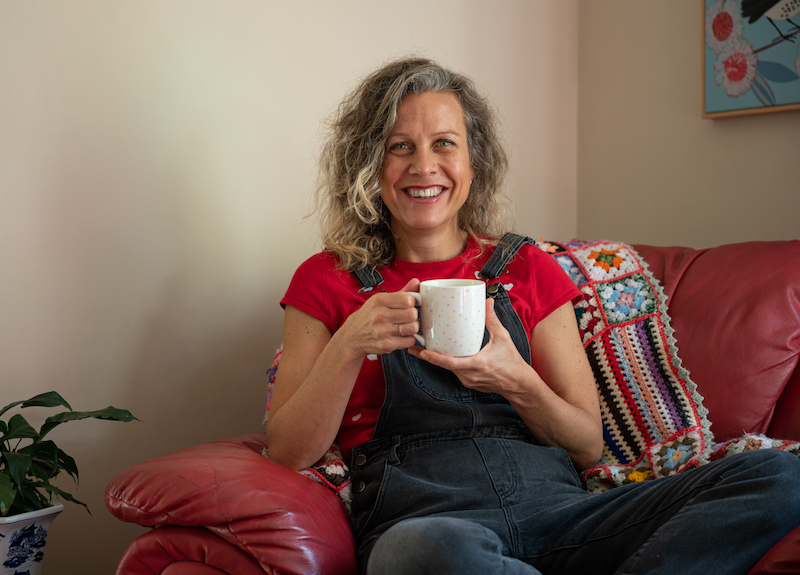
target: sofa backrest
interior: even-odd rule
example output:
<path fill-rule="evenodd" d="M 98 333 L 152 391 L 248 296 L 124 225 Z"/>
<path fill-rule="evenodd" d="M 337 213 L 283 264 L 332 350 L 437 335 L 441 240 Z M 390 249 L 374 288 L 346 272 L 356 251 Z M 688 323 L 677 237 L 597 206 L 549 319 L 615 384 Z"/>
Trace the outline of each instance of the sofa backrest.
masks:
<path fill-rule="evenodd" d="M 800 440 L 800 280 L 800 241 L 778 241 L 731 244 L 700 250 L 682 247 L 633 246 L 645 260 L 656 278 L 660 280 L 668 299 L 668 311 L 682 361 L 703 396 L 716 441 L 725 441 L 747 432 L 762 433 L 774 438 Z"/>

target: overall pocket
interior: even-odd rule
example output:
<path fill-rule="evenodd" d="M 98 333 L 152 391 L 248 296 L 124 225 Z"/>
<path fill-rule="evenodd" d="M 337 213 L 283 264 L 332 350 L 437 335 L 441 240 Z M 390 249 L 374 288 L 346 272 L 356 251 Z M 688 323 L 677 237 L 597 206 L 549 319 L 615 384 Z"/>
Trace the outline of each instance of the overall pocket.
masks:
<path fill-rule="evenodd" d="M 452 372 L 416 358 L 407 353 L 402 356 L 405 362 L 413 382 L 417 388 L 436 400 L 453 401 L 467 403 L 493 403 L 501 399 L 505 402 L 499 394 L 490 394 L 466 388 Z"/>

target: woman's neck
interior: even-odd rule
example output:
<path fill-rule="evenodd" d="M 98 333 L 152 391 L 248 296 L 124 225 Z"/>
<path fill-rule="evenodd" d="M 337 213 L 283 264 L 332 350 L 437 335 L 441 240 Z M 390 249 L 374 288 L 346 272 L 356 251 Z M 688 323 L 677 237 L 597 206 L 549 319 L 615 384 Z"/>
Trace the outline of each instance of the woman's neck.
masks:
<path fill-rule="evenodd" d="M 467 231 L 459 230 L 455 233 L 448 234 L 444 237 L 419 233 L 406 238 L 404 234 L 394 234 L 396 256 L 400 259 L 411 262 L 418 263 L 442 261 L 450 260 L 462 254 L 467 246 L 468 236 Z"/>

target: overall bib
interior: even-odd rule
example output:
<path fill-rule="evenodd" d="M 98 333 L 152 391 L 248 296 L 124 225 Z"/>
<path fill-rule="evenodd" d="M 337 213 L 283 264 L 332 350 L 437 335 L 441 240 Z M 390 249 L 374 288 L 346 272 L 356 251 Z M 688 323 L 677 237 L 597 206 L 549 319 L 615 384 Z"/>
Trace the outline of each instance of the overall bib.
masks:
<path fill-rule="evenodd" d="M 782 473 L 769 454 L 739 463 L 734 456 L 691 472 L 653 482 L 627 485 L 601 494 L 588 494 L 564 449 L 538 444 L 511 405 L 501 395 L 481 393 L 464 387 L 453 373 L 417 359 L 404 349 L 380 356 L 386 380 L 386 397 L 371 440 L 352 449 L 351 474 L 353 491 L 351 527 L 356 540 L 362 573 L 366 571 L 367 559 L 379 537 L 400 521 L 423 517 L 442 517 L 468 520 L 493 532 L 499 538 L 502 556 L 513 557 L 526 564 L 513 573 L 618 573 L 645 573 L 745 573 L 749 570 L 719 570 L 720 561 L 731 563 L 734 553 L 748 555 L 735 559 L 740 565 L 753 564 L 791 527 L 780 526 L 756 545 L 756 526 L 770 497 L 752 484 L 737 486 L 735 481 L 757 478 L 769 483 Z M 495 311 L 526 362 L 531 363 L 529 338 L 499 278 L 520 247 L 532 240 L 509 233 L 480 272 L 487 281 L 487 294 L 495 299 Z M 383 281 L 376 269 L 354 273 L 366 289 Z M 708 528 L 716 522 L 718 531 L 701 543 L 700 533 L 709 537 Z M 689 556 L 683 557 L 668 553 L 677 549 Z M 684 528 L 673 528 L 679 517 Z M 744 500 L 731 506 L 737 495 Z"/>

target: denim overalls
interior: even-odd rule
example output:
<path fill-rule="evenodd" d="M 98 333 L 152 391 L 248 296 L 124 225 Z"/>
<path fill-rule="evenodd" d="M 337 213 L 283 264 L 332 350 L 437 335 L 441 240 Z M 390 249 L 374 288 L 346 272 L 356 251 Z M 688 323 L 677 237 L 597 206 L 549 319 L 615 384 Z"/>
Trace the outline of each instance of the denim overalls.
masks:
<path fill-rule="evenodd" d="M 713 486 L 723 472 L 676 483 L 670 491 L 670 479 L 623 487 L 601 494 L 588 494 L 564 449 L 539 445 L 510 404 L 502 396 L 466 389 L 451 372 L 419 360 L 403 349 L 381 356 L 386 382 L 386 398 L 371 440 L 354 448 L 351 466 L 353 495 L 351 527 L 356 539 L 362 572 L 375 542 L 388 529 L 404 519 L 438 516 L 471 520 L 496 533 L 502 542 L 503 553 L 549 573 L 612 573 L 637 553 L 655 531 L 691 501 L 688 497 Z M 532 241 L 522 236 L 506 235 L 480 273 L 488 281 L 487 294 L 495 299 L 495 311 L 524 359 L 531 364 L 529 337 L 498 279 L 521 246 Z M 383 281 L 375 269 L 355 274 L 365 289 Z M 699 525 L 707 525 L 707 516 L 722 518 L 720 508 L 695 508 Z M 692 568 L 680 563 L 682 574 L 704 566 L 690 554 Z M 764 541 L 761 549 L 749 549 L 756 561 L 772 544 Z M 670 545 L 685 545 L 698 538 L 688 533 Z M 747 540 L 731 543 L 740 547 L 753 544 L 752 528 Z M 728 551 L 717 543 L 717 554 L 724 556 Z M 676 566 L 672 562 L 661 572 L 668 573 Z M 731 509 L 724 500 L 721 509 Z"/>
<path fill-rule="evenodd" d="M 386 397 L 371 441 L 354 448 L 352 461 L 353 515 L 352 527 L 363 557 L 382 532 L 401 519 L 443 513 L 474 518 L 496 531 L 504 532 L 515 547 L 514 518 L 510 508 L 520 501 L 520 494 L 530 491 L 524 487 L 544 482 L 563 486 L 567 493 L 583 492 L 579 478 L 566 454 L 562 449 L 538 446 L 512 406 L 502 396 L 474 391 L 463 386 L 453 373 L 417 359 L 403 349 L 381 356 L 386 383 Z M 487 293 L 495 299 L 495 311 L 510 334 L 522 357 L 530 364 L 530 344 L 524 326 L 512 306 L 507 292 L 499 281 L 487 285 Z M 532 240 L 519 236 L 506 236 L 482 270 L 481 275 L 489 281 L 497 280 L 520 247 Z M 381 281 L 373 275 L 366 281 Z"/>

